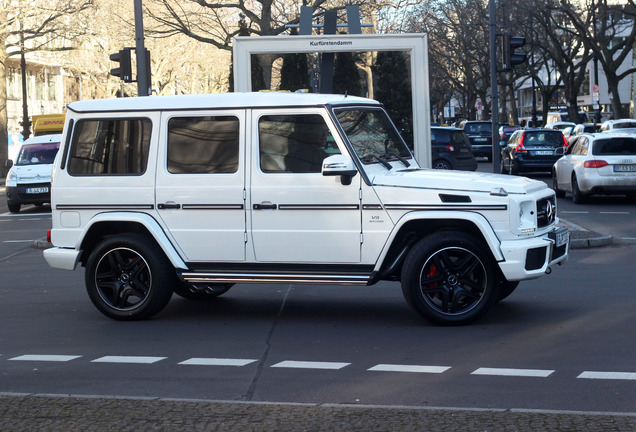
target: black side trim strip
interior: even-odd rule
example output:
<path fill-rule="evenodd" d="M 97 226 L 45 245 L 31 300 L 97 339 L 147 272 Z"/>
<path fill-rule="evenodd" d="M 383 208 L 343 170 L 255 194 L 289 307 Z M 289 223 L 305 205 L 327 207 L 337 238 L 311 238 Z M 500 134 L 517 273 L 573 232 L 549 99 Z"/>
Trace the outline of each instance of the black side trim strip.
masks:
<path fill-rule="evenodd" d="M 366 204 L 361 208 L 364 210 L 382 210 L 382 206 L 378 204 Z"/>
<path fill-rule="evenodd" d="M 243 204 L 183 204 L 181 209 L 188 210 L 243 210 L 244 208 Z"/>
<path fill-rule="evenodd" d="M 77 204 L 56 204 L 56 210 L 154 210 L 154 204 L 97 204 L 93 205 L 85 204 L 87 205 Z"/>
<path fill-rule="evenodd" d="M 358 204 L 344 204 L 340 205 L 324 204 L 281 204 L 277 207 L 281 210 L 357 210 L 360 208 Z"/>
<path fill-rule="evenodd" d="M 388 204 L 384 207 L 388 210 L 459 210 L 474 211 L 476 210 L 503 211 L 507 210 L 508 205 L 452 205 L 420 204 Z"/>

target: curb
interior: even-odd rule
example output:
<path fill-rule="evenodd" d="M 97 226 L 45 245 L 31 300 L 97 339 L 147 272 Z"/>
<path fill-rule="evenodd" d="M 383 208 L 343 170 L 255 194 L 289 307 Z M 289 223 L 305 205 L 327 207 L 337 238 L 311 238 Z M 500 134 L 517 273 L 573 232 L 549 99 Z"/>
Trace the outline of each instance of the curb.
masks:
<path fill-rule="evenodd" d="M 610 234 L 600 233 L 588 230 L 567 220 L 560 218 L 559 226 L 567 228 L 570 232 L 570 249 L 575 249 L 592 248 L 610 246 L 613 242 L 613 238 Z"/>

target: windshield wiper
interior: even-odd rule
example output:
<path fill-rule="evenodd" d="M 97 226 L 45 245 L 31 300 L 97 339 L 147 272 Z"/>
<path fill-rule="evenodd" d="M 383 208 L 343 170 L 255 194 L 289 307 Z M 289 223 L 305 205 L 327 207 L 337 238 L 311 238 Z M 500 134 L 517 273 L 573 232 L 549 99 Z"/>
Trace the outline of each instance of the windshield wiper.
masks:
<path fill-rule="evenodd" d="M 396 154 L 395 157 L 396 158 L 403 164 L 408 168 L 410 165 L 410 163 L 404 158 L 399 155 Z"/>
<path fill-rule="evenodd" d="M 378 161 L 389 170 L 393 168 L 392 166 L 386 159 L 375 154 L 371 154 L 367 155 L 360 159 L 364 162 L 367 161 L 376 160 Z"/>

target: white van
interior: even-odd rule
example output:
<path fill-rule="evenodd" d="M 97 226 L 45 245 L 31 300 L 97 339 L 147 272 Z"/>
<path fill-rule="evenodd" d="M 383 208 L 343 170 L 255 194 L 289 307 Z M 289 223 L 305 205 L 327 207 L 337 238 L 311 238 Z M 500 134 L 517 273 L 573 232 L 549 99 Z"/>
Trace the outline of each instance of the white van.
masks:
<path fill-rule="evenodd" d="M 42 205 L 51 201 L 51 176 L 54 161 L 60 145 L 61 134 L 39 136 L 28 139 L 21 145 L 15 160 L 8 160 L 6 166 L 9 170 L 6 180 L 7 203 L 10 212 L 18 214 L 23 204 L 29 204 Z"/>
<path fill-rule="evenodd" d="M 60 154 L 54 168 L 52 195 L 52 227 L 48 237 L 54 246 L 43 253 L 51 267 L 72 270 L 79 264 L 86 268 L 85 283 L 90 298 L 99 311 L 116 320 L 146 319 L 164 308 L 174 293 L 193 300 L 222 295 L 235 284 L 262 284 L 371 285 L 381 281 L 400 281 L 405 298 L 424 318 L 439 324 L 462 325 L 478 319 L 498 301 L 512 293 L 520 281 L 544 276 L 550 266 L 567 260 L 569 232 L 557 225 L 555 192 L 540 180 L 483 173 L 421 169 L 379 102 L 351 96 L 286 93 L 239 93 L 231 94 L 166 96 L 76 102 L 69 105 Z"/>

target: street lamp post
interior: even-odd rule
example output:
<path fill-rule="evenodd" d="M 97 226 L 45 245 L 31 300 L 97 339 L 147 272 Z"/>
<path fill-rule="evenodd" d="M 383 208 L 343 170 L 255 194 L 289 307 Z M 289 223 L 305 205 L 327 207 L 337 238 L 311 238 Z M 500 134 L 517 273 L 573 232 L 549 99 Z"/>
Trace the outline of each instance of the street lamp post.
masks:
<path fill-rule="evenodd" d="M 592 0 L 591 6 L 592 6 L 593 35 L 594 42 L 597 40 L 596 33 L 596 5 L 594 0 Z M 594 80 L 594 84 L 598 90 L 598 80 L 599 82 L 598 73 L 598 58 L 595 53 L 593 60 Z M 596 100 L 595 121 L 596 123 L 600 123 L 600 100 Z"/>

